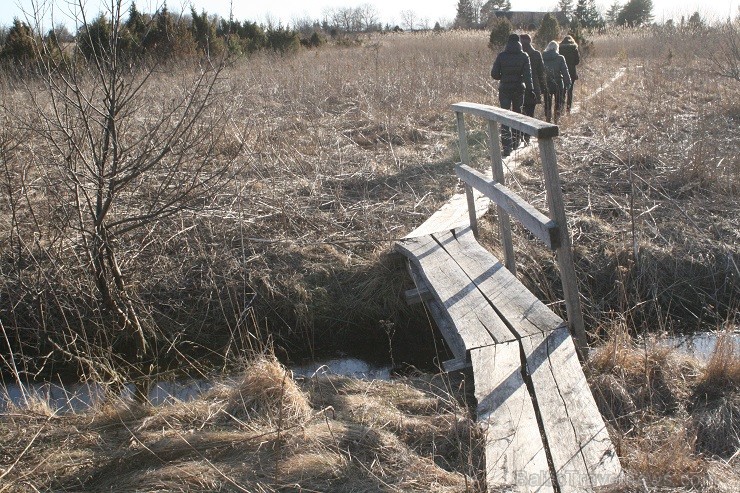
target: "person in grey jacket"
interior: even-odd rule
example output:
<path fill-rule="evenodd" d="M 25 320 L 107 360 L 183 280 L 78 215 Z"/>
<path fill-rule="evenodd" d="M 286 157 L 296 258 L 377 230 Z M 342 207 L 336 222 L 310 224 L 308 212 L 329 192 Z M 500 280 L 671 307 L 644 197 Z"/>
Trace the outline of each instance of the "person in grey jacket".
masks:
<path fill-rule="evenodd" d="M 571 79 L 570 85 L 566 87 L 565 93 L 566 99 L 566 109 L 569 114 L 571 110 L 573 97 L 573 90 L 575 82 L 578 78 L 576 67 L 580 62 L 580 52 L 577 44 L 571 35 L 566 35 L 560 44 L 559 52 L 565 59 Z"/>
<path fill-rule="evenodd" d="M 517 34 L 510 34 L 504 51 L 498 54 L 491 69 L 492 78 L 499 81 L 499 103 L 502 108 L 521 113 L 524 102 L 525 91 L 534 94 L 531 67 L 529 57 L 523 50 Z M 520 144 L 520 132 L 512 132 L 509 127 L 501 125 L 501 137 L 504 157 L 508 156 Z"/>
<path fill-rule="evenodd" d="M 534 118 L 535 108 L 537 104 L 542 103 L 542 95 L 547 93 L 547 88 L 544 70 L 544 65 L 541 52 L 535 49 L 532 44 L 530 35 L 525 33 L 520 35 L 520 39 L 524 52 L 529 55 L 533 81 L 534 97 L 531 97 L 525 94 L 523 109 L 523 114 Z M 529 142 L 529 135 L 524 135 L 525 142 Z"/>
<path fill-rule="evenodd" d="M 555 98 L 554 122 L 557 124 L 563 108 L 564 91 L 571 83 L 571 79 L 565 59 L 558 51 L 559 46 L 556 41 L 551 41 L 542 53 L 548 89 L 548 94 L 545 99 L 545 112 L 547 121 L 551 122 L 553 117 L 552 104 L 552 98 Z"/>

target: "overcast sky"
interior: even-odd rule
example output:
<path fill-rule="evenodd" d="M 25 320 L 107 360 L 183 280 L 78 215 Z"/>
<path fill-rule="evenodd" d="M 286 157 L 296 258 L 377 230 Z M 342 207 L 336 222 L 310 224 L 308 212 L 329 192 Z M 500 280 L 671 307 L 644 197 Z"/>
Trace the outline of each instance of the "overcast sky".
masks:
<path fill-rule="evenodd" d="M 235 19 L 264 23 L 269 19 L 276 22 L 290 23 L 294 20 L 304 18 L 319 19 L 327 9 L 368 4 L 375 6 L 383 23 L 392 25 L 401 23 L 401 11 L 412 11 L 420 21 L 425 19 L 432 25 L 438 21 L 442 23 L 454 19 L 458 0 L 274 0 L 270 1 L 248 0 L 170 0 L 167 4 L 171 11 L 187 11 L 192 3 L 199 12 L 204 9 L 209 13 L 227 17 L 232 4 Z M 655 21 L 661 21 L 671 18 L 679 19 L 681 15 L 688 15 L 698 10 L 705 17 L 724 19 L 729 15 L 737 16 L 740 0 L 653 0 Z M 24 12 L 31 13 L 33 3 L 55 4 L 55 22 L 75 26 L 69 19 L 78 0 L 0 0 L 0 25 L 10 25 L 15 17 L 24 18 Z M 511 0 L 512 10 L 550 11 L 555 9 L 558 0 Z M 95 14 L 110 4 L 110 0 L 82 0 L 87 10 Z M 135 3 L 141 12 L 154 12 L 163 0 L 139 0 Z M 605 10 L 615 0 L 597 0 L 597 5 Z M 130 0 L 124 0 L 124 5 L 130 5 Z M 622 5 L 628 0 L 618 0 Z"/>

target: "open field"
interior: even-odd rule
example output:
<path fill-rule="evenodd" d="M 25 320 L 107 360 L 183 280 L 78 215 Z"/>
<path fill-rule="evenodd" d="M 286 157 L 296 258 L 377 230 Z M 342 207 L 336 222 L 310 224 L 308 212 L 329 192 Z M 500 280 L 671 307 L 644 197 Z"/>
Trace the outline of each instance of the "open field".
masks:
<path fill-rule="evenodd" d="M 373 38 L 358 46 L 305 50 L 291 57 L 259 56 L 235 61 L 215 75 L 211 99 L 192 131 L 203 147 L 182 149 L 186 156 L 207 156 L 220 186 L 213 193 L 114 238 L 125 292 L 138 311 L 150 350 L 145 361 L 200 372 L 214 364 L 231 366 L 242 356 L 273 346 L 282 360 L 338 351 L 431 367 L 446 356 L 422 308 L 404 306 L 400 293 L 410 287 L 401 260 L 389 252 L 392 242 L 419 224 L 459 189 L 452 168 L 458 158 L 451 102 L 494 102 L 495 90 L 488 74 L 492 60 L 484 32 L 453 32 L 440 35 L 396 35 Z M 580 65 L 575 100 L 581 102 L 625 66 L 626 75 L 561 122 L 558 152 L 588 330 L 599 347 L 589 363 L 589 378 L 630 477 L 621 491 L 737 491 L 739 423 L 738 349 L 725 344 L 708 367 L 635 342 L 630 336 L 713 328 L 736 328 L 740 270 L 740 182 L 738 81 L 716 76 L 703 48 L 722 44 L 719 31 L 697 33 L 625 32 L 594 39 L 594 51 Z M 107 489 L 106 476 L 122 477 L 121 490 L 336 491 L 479 491 L 479 437 L 458 382 L 426 376 L 400 382 L 292 381 L 274 361 L 198 401 L 159 408 L 107 406 L 88 415 L 56 416 L 42 410 L 20 410 L 2 417 L 0 491 L 68 490 L 89 491 Z M 0 203 L 0 319 L 14 358 L 2 359 L 21 373 L 72 371 L 92 379 L 136 378 L 140 368 L 123 375 L 131 338 L 110 329 L 98 306 L 63 150 L 49 143 L 51 99 L 43 83 L 6 76 L 0 83 L 2 187 L 7 198 Z M 202 72 L 185 65 L 157 72 L 144 82 L 141 102 L 134 104 L 127 129 L 136 141 Z M 154 175 L 123 191 L 111 212 L 113 218 L 145 216 L 147 202 L 167 181 L 186 184 L 194 169 L 165 160 Z M 563 311 L 553 259 L 547 252 L 522 241 L 517 248 L 524 283 L 557 311 Z M 507 184 L 545 209 L 538 162 L 519 165 Z M 482 241 L 499 254 L 494 215 L 482 222 Z M 246 399 L 261 389 L 273 389 L 260 401 Z M 266 374 L 266 382 L 248 382 L 251 376 Z"/>

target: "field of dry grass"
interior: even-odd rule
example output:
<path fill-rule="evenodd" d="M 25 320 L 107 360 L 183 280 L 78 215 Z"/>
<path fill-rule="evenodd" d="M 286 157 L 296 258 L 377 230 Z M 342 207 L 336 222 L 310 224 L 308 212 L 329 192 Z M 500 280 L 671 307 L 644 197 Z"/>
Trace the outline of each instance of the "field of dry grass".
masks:
<path fill-rule="evenodd" d="M 156 407 L 113 399 L 81 414 L 56 415 L 39 400 L 27 408 L 12 408 L 1 416 L 0 491 L 250 491 L 402 491 L 469 492 L 484 491 L 482 432 L 474 423 L 469 386 L 458 377 L 420 374 L 388 382 L 321 376 L 294 378 L 273 356 L 258 356 L 245 363 L 241 371 L 192 402 L 176 402 Z M 595 351 L 587 366 L 589 380 L 626 472 L 623 482 L 607 490 L 617 492 L 734 492 L 740 485 L 739 463 L 740 355 L 729 337 L 723 339 L 707 366 L 656 343 L 637 344 L 623 331 Z"/>
<path fill-rule="evenodd" d="M 456 32 L 439 35 L 398 35 L 374 38 L 359 46 L 303 51 L 292 57 L 259 56 L 234 62 L 219 75 L 212 110 L 221 120 L 217 157 L 233 166 L 227 185 L 208 201 L 119 239 L 123 272 L 152 327 L 152 342 L 163 365 L 202 371 L 205 359 L 223 364 L 274 343 L 281 359 L 336 350 L 409 362 L 410 348 L 427 367 L 438 349 L 422 309 L 405 307 L 400 295 L 409 286 L 401 261 L 390 253 L 392 242 L 419 224 L 459 189 L 452 169 L 457 157 L 452 103 L 463 100 L 493 104 L 495 92 L 488 73 L 492 59 L 485 33 Z M 589 377 L 629 476 L 621 491 L 737 491 L 740 380 L 737 348 L 725 342 L 707 368 L 632 336 L 736 325 L 740 231 L 737 81 L 714 76 L 693 35 L 651 32 L 595 38 L 595 50 L 582 64 L 575 97 L 581 112 L 562 119 L 557 147 L 588 327 L 599 347 L 589 363 Z M 120 491 L 188 490 L 193 491 L 480 491 L 480 437 L 457 383 L 426 376 L 398 382 L 361 382 L 347 379 L 294 381 L 270 358 L 247 364 L 242 381 L 227 383 L 197 401 L 158 408 L 114 404 L 87 414 L 60 416 L 44 411 L 16 410 L 0 417 L 0 491 L 97 491 L 110 488 L 113 476 Z M 54 149 L 47 149 L 27 95 L 34 83 L 6 77 L 0 83 L 2 185 L 9 199 L 0 203 L 0 317 L 20 371 L 55 370 L 70 366 L 93 378 L 117 360 L 104 345 L 118 336 L 108 334 L 83 294 L 92 288 L 80 277 L 84 264 L 63 177 L 44 179 Z M 546 252 L 524 241 L 516 247 L 525 283 L 557 310 L 562 310 L 553 258 Z M 526 160 L 506 183 L 545 210 L 538 164 Z M 184 67 L 152 77 L 145 88 L 151 102 L 194 75 Z M 495 216 L 482 221 L 482 240 L 497 252 Z M 620 67 L 628 67 L 624 77 L 592 99 L 586 97 L 609 80 Z M 156 104 L 137 105 L 136 122 L 156 117 Z M 704 43 L 718 42 L 710 31 Z"/>

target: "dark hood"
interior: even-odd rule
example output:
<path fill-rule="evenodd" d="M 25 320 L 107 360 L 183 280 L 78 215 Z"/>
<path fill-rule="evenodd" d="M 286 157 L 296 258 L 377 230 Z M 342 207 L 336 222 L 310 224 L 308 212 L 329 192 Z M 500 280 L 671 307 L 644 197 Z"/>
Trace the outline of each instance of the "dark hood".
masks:
<path fill-rule="evenodd" d="M 564 38 L 560 44 L 561 45 L 576 45 L 576 44 L 573 38 L 569 36 L 568 36 Z"/>
<path fill-rule="evenodd" d="M 523 52 L 522 45 L 519 41 L 508 41 L 507 43 L 504 51 L 507 53 L 521 53 Z"/>
<path fill-rule="evenodd" d="M 542 52 L 543 61 L 544 60 L 552 60 L 557 59 L 559 55 L 560 56 L 558 52 L 550 50 L 551 51 L 546 51 Z"/>

